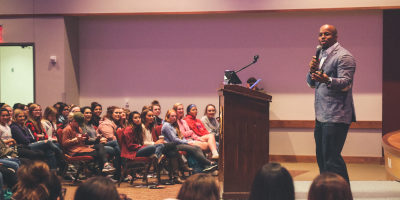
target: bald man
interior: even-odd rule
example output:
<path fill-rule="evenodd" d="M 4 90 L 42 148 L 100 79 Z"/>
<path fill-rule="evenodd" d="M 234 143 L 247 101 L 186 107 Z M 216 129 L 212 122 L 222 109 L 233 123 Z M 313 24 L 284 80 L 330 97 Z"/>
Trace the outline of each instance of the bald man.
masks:
<path fill-rule="evenodd" d="M 314 105 L 315 109 L 316 121 L 314 135 L 316 146 L 316 155 L 320 173 L 328 172 L 332 172 L 341 176 L 350 183 L 346 165 L 341 155 L 342 150 L 345 142 L 350 124 L 356 121 L 352 92 L 353 79 L 355 71 L 356 65 L 352 55 L 337 42 L 338 37 L 336 28 L 331 25 L 323 25 L 319 31 L 319 42 L 322 48 L 318 61 L 314 55 L 309 65 L 309 71 L 307 74 L 307 82 L 310 88 L 315 89 L 315 101 Z"/>

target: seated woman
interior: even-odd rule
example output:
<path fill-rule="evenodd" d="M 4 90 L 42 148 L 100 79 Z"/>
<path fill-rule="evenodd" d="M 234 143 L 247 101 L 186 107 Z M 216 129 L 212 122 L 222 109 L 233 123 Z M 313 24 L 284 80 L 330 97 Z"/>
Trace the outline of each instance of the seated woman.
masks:
<path fill-rule="evenodd" d="M 77 112 L 81 112 L 80 107 L 76 106 L 71 106 L 70 110 L 71 108 L 71 112 L 69 113 L 73 113 L 73 114 Z"/>
<path fill-rule="evenodd" d="M 119 122 L 121 113 L 121 109 L 119 107 L 115 106 L 111 106 L 107 108 L 107 114 L 100 120 L 98 128 L 96 131 L 97 135 L 103 135 L 101 136 L 107 138 L 108 141 L 115 141 L 112 143 L 116 143 L 116 146 L 117 144 L 115 134 L 117 129 L 120 127 Z"/>
<path fill-rule="evenodd" d="M 9 111 L 10 117 L 13 115 L 13 110 L 11 106 L 7 104 L 5 104 L 1 107 L 7 109 Z M 8 125 L 11 125 L 11 121 L 9 121 Z"/>
<path fill-rule="evenodd" d="M 249 198 L 249 200 L 295 200 L 295 194 L 293 180 L 289 172 L 283 167 L 278 163 L 271 163 L 264 165 L 256 174 L 252 186 Z"/>
<path fill-rule="evenodd" d="M 352 193 L 350 187 L 348 183 L 345 179 L 338 175 L 334 173 L 328 172 L 321 174 L 315 178 L 310 187 L 310 189 L 308 195 L 308 200 L 338 200 L 336 199 L 345 200 L 352 200 L 353 198 Z"/>
<path fill-rule="evenodd" d="M 219 135 L 219 131 L 220 125 L 214 116 L 215 116 L 216 112 L 215 106 L 212 104 L 208 104 L 206 107 L 204 114 L 206 116 L 204 116 L 200 119 L 203 124 L 209 133 L 214 135 L 216 140 L 217 141 L 218 141 Z"/>
<path fill-rule="evenodd" d="M 69 112 L 70 110 L 68 105 L 64 103 L 61 103 L 59 107 L 57 119 L 57 126 L 60 127 L 65 123 L 69 123 L 67 121 Z"/>
<path fill-rule="evenodd" d="M 55 174 L 50 171 L 48 166 L 44 163 L 40 161 L 36 161 L 29 165 L 23 165 L 20 169 L 17 174 L 19 182 L 15 186 L 12 191 L 13 193 L 12 198 L 17 200 L 63 200 L 62 188 L 61 183 Z"/>
<path fill-rule="evenodd" d="M 100 140 L 101 136 L 97 135 L 96 131 L 97 127 L 93 126 L 93 122 L 92 120 L 93 116 L 90 107 L 84 107 L 80 109 L 83 111 L 84 118 L 84 122 L 85 126 L 83 127 L 82 128 L 83 133 L 89 135 L 89 140 L 85 143 L 88 144 L 94 144 L 103 143 L 103 139 L 101 143 Z M 117 145 L 106 145 L 107 143 L 107 139 L 103 137 L 106 152 L 110 157 L 114 157 L 113 161 L 113 165 L 116 169 L 113 178 L 118 181 L 121 175 L 121 167 L 120 149 L 117 142 Z"/>
<path fill-rule="evenodd" d="M 151 102 L 151 108 L 153 109 L 151 109 L 155 117 L 156 121 L 156 125 L 161 125 L 163 120 L 159 117 L 161 113 L 161 107 L 158 101 L 157 100 L 153 100 L 155 101 Z"/>
<path fill-rule="evenodd" d="M 104 145 L 100 144 L 96 144 L 92 146 L 85 145 L 85 142 L 88 138 L 83 135 L 80 127 L 84 127 L 84 115 L 80 112 L 78 112 L 69 116 L 69 124 L 63 129 L 62 136 L 62 145 L 70 156 L 91 156 L 99 162 L 100 171 L 101 170 L 104 172 L 109 172 L 115 170 L 108 161 Z"/>
<path fill-rule="evenodd" d="M 32 104 L 29 109 L 29 114 L 28 118 L 25 123 L 25 126 L 29 129 L 36 139 L 37 141 L 42 140 L 47 140 L 48 138 L 48 136 L 45 131 L 41 122 L 42 110 L 40 106 L 36 104 Z"/>
<path fill-rule="evenodd" d="M 182 200 L 219 200 L 220 198 L 220 190 L 215 180 L 211 175 L 207 174 L 199 173 L 201 174 L 196 174 L 188 178 L 182 186 L 178 194 L 177 199 Z"/>
<path fill-rule="evenodd" d="M 91 120 L 91 124 L 93 124 L 93 126 L 98 127 L 99 125 L 100 120 L 101 120 L 102 108 L 101 104 L 100 104 L 96 102 L 92 102 L 91 105 L 92 114 L 93 116 Z"/>
<path fill-rule="evenodd" d="M 59 163 L 61 160 L 61 151 L 54 143 L 49 140 L 36 141 L 36 139 L 29 129 L 25 126 L 24 113 L 22 110 L 17 109 L 14 111 L 13 122 L 11 126 L 11 130 L 12 136 L 18 144 L 23 145 L 28 145 L 32 152 L 25 152 L 28 150 L 18 148 L 18 155 L 22 157 L 33 159 L 35 159 L 31 157 L 34 156 L 40 159 L 46 156 L 48 165 L 49 165 L 50 169 L 55 170 L 57 169 L 57 158 Z M 37 155 L 33 154 L 36 153 Z"/>
<path fill-rule="evenodd" d="M 119 123 L 120 127 L 125 128 L 127 127 L 127 123 L 128 119 L 127 118 L 130 112 L 129 109 L 122 109 L 121 107 L 121 113 Z"/>
<path fill-rule="evenodd" d="M 193 141 L 187 141 L 181 132 L 180 133 L 179 127 L 177 123 L 177 117 L 176 113 L 174 109 L 171 109 L 167 111 L 163 125 L 161 131 L 163 136 L 164 134 L 165 138 L 165 141 L 170 142 L 176 143 L 178 151 L 185 151 L 190 155 L 194 156 L 197 161 L 201 164 L 205 165 L 204 172 L 210 172 L 215 171 L 218 166 L 218 164 L 212 162 L 205 158 L 202 151 L 200 147 L 196 146 L 195 145 Z"/>
<path fill-rule="evenodd" d="M 84 115 L 84 121 L 85 125 L 82 129 L 83 133 L 84 133 L 88 134 L 89 138 L 90 139 L 94 139 L 98 137 L 96 131 L 97 127 L 94 126 L 92 121 L 93 115 L 90 107 L 85 107 L 81 108 L 82 112 Z"/>
<path fill-rule="evenodd" d="M 48 139 L 53 142 L 53 141 L 56 142 L 57 140 L 56 134 L 57 127 L 56 122 L 56 118 L 57 110 L 54 108 L 49 106 L 45 109 L 44 113 L 43 118 L 41 122 L 43 127 L 45 131 L 48 136 Z"/>
<path fill-rule="evenodd" d="M 183 105 L 179 103 L 174 105 L 174 110 L 176 110 L 179 128 L 186 139 L 190 139 L 194 140 L 195 145 L 200 147 L 204 152 L 211 151 L 213 156 L 212 155 L 212 159 L 219 159 L 219 154 L 217 150 L 217 147 L 214 135 L 210 134 L 204 127 L 200 120 L 196 119 L 197 113 L 197 108 L 194 104 L 190 104 L 187 109 L 187 115 L 183 121 L 182 119 L 184 115 Z"/>

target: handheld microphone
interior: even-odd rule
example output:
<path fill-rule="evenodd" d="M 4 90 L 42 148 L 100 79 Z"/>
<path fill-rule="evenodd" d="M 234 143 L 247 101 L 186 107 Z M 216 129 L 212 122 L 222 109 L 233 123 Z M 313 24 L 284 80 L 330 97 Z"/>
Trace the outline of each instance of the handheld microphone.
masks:
<path fill-rule="evenodd" d="M 256 55 L 255 54 L 253 63 L 256 63 L 259 57 L 259 55 Z M 321 46 L 321 48 L 322 48 L 322 47 Z"/>
<path fill-rule="evenodd" d="M 322 46 L 320 45 L 317 46 L 316 58 L 317 62 L 319 60 L 319 56 L 322 49 Z"/>

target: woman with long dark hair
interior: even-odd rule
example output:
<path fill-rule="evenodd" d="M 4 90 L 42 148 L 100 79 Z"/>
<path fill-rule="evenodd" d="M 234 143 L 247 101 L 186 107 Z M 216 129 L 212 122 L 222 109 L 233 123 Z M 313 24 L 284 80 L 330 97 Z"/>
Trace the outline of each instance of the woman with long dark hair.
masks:
<path fill-rule="evenodd" d="M 70 109 L 68 105 L 64 103 L 60 103 L 59 106 L 59 108 L 57 114 L 57 125 L 58 127 L 62 126 L 62 125 L 67 123 L 68 115 L 70 111 Z"/>
<path fill-rule="evenodd" d="M 101 104 L 100 104 L 96 102 L 92 102 L 91 105 L 92 116 L 91 123 L 92 124 L 96 127 L 100 126 L 99 125 L 100 120 L 101 120 L 102 108 Z"/>

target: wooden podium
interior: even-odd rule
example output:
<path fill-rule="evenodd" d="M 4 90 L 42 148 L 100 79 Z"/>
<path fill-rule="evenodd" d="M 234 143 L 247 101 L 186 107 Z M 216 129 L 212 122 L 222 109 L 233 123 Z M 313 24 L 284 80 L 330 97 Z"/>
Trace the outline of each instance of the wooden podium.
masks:
<path fill-rule="evenodd" d="M 255 173 L 264 165 L 269 162 L 269 103 L 271 102 L 272 96 L 237 85 L 221 85 L 219 92 L 219 96 L 221 131 L 219 140 L 220 144 L 219 149 L 219 182 L 221 189 L 221 194 L 223 199 L 248 199 Z"/>

